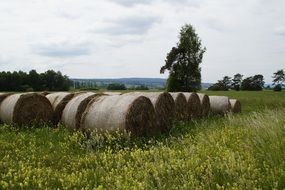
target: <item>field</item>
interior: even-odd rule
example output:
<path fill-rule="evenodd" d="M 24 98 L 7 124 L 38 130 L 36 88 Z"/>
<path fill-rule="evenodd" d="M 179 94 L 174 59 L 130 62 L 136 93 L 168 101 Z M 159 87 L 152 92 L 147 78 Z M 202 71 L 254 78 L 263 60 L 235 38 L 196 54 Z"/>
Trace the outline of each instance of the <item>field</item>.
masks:
<path fill-rule="evenodd" d="M 78 132 L 69 132 L 62 126 L 56 127 L 40 126 L 17 128 L 6 125 L 0 125 L 0 189 L 44 189 L 48 188 L 71 189 L 91 189 L 95 188 L 100 189 L 243 189 L 285 189 L 285 92 L 278 93 L 270 91 L 258 92 L 206 92 L 210 95 L 217 94 L 239 99 L 242 103 L 243 113 L 239 115 L 231 115 L 224 118 L 218 117 L 212 117 L 187 123 L 177 123 L 170 133 L 153 138 L 139 139 L 134 139 L 117 134 L 98 135 L 94 134 L 88 139 Z"/>

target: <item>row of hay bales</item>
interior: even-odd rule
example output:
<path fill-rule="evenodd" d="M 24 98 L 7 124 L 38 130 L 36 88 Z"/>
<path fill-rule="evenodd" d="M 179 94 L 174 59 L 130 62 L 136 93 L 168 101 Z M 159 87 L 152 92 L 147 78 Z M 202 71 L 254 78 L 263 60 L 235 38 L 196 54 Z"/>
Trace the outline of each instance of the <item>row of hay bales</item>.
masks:
<path fill-rule="evenodd" d="M 170 130 L 175 121 L 191 120 L 208 116 L 210 114 L 226 114 L 230 112 L 237 113 L 241 111 L 241 106 L 239 100 L 231 100 L 227 97 L 223 96 L 208 96 L 204 94 L 196 93 L 188 93 L 146 92 L 133 92 L 124 94 L 116 93 L 99 93 L 87 92 L 71 93 L 67 92 L 45 93 L 34 93 L 16 94 L 0 93 L 0 121 L 10 124 L 16 124 L 21 125 L 33 122 L 50 122 L 54 124 L 61 122 L 68 128 L 74 130 L 81 130 L 118 131 L 116 130 L 126 131 L 138 136 L 153 135 Z"/>

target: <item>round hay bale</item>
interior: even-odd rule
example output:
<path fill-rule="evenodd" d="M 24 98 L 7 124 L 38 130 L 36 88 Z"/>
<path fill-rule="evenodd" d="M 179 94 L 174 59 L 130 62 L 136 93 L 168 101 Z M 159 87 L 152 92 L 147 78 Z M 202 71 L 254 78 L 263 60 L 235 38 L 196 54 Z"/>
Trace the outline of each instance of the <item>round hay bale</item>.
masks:
<path fill-rule="evenodd" d="M 44 122 L 44 123 L 52 121 L 53 111 L 52 107 L 49 101 L 43 96 L 36 93 L 27 93 L 23 94 L 17 94 L 11 95 L 5 98 L 2 102 L 0 106 L 0 120 L 8 124 L 14 124 L 21 125 L 30 124 L 33 122 Z"/>
<path fill-rule="evenodd" d="M 209 96 L 210 101 L 210 105 L 211 113 L 215 114 L 219 114 L 223 115 L 228 113 L 230 111 L 231 107 L 230 102 L 228 97 L 224 96 Z"/>
<path fill-rule="evenodd" d="M 10 95 L 12 95 L 12 93 L 0 93 L 0 105 L 1 103 L 4 99 Z M 2 122 L 0 118 L 0 120 L 0 125 Z"/>
<path fill-rule="evenodd" d="M 230 99 L 231 111 L 234 113 L 241 113 L 241 104 L 239 100 L 235 99 Z"/>
<path fill-rule="evenodd" d="M 82 116 L 82 115 L 86 108 L 88 104 L 96 95 L 97 94 L 90 92 L 86 92 L 88 93 L 84 93 L 76 95 L 68 102 L 63 111 L 62 115 L 61 120 L 66 127 L 70 129 L 79 129 L 80 127 L 80 123 Z"/>
<path fill-rule="evenodd" d="M 188 115 L 188 119 L 190 120 L 199 118 L 201 114 L 202 110 L 201 102 L 200 101 L 198 94 L 194 92 L 190 93 L 183 93 L 185 96 L 187 101 Z"/>
<path fill-rule="evenodd" d="M 122 95 L 124 93 L 120 92 L 103 92 L 103 94 L 108 95 Z"/>
<path fill-rule="evenodd" d="M 209 96 L 205 94 L 199 93 L 196 94 L 199 96 L 199 97 L 202 108 L 201 113 L 201 117 L 204 117 L 209 115 L 210 109 L 210 103 Z"/>
<path fill-rule="evenodd" d="M 152 135 L 156 133 L 156 124 L 155 111 L 153 106 L 150 100 L 143 96 L 139 96 L 126 94 L 124 95 L 102 96 L 96 97 L 89 103 L 82 117 L 81 122 L 81 128 L 85 130 L 110 131 L 125 131 L 131 133 L 131 135 L 138 136 Z"/>
<path fill-rule="evenodd" d="M 11 93 L 0 93 L 0 105 L 2 101 L 7 97 L 13 94 Z"/>
<path fill-rule="evenodd" d="M 174 100 L 175 104 L 175 111 L 176 115 L 175 119 L 179 121 L 188 119 L 188 113 L 187 104 L 187 100 L 184 94 L 182 93 L 170 93 Z"/>
<path fill-rule="evenodd" d="M 162 133 L 170 130 L 172 128 L 173 122 L 175 118 L 175 103 L 171 95 L 167 92 L 134 92 L 129 94 L 134 94 L 144 96 L 150 99 L 155 109 L 158 125 Z"/>
<path fill-rule="evenodd" d="M 56 93 L 48 94 L 46 97 L 50 102 L 54 111 L 54 115 L 53 120 L 54 124 L 56 124 L 60 121 L 62 114 L 63 110 L 68 102 L 73 98 L 74 94 L 66 92 L 58 92 Z"/>
<path fill-rule="evenodd" d="M 44 96 L 45 96 L 52 93 L 45 91 L 44 92 L 40 92 L 38 93 Z"/>

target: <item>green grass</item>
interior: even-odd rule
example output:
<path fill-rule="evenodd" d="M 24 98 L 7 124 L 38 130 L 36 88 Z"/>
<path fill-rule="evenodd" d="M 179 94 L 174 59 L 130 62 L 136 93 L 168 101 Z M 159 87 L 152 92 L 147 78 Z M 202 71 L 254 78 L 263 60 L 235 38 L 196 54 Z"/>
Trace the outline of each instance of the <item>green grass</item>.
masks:
<path fill-rule="evenodd" d="M 73 189 L 91 189 L 95 188 L 102 189 L 231 189 L 285 189 L 285 93 L 266 92 L 205 92 L 209 94 L 227 95 L 241 100 L 244 112 L 239 115 L 232 115 L 224 118 L 214 117 L 189 123 L 177 123 L 170 134 L 148 139 L 134 139 L 118 134 L 94 135 L 88 140 L 80 133 L 70 133 L 61 126 L 57 128 L 46 127 L 40 128 L 16 128 L 6 125 L 0 125 L 0 189 L 42 189 L 46 188 Z"/>
<path fill-rule="evenodd" d="M 230 91 L 224 92 L 226 91 L 203 91 L 203 93 L 205 93 L 209 95 L 216 95 L 227 96 L 231 98 L 235 98 L 240 100 L 242 103 L 243 112 L 246 113 L 253 111 L 261 111 L 265 109 L 270 109 L 285 108 L 285 92 L 264 91 L 257 91 L 253 92 L 249 91 L 240 91 L 238 92 L 234 91 Z"/>

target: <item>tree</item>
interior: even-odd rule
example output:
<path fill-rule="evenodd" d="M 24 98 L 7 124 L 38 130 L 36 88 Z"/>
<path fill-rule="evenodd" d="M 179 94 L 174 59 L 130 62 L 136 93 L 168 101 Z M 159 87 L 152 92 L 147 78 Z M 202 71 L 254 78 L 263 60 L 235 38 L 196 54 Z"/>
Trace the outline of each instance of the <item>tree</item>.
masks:
<path fill-rule="evenodd" d="M 52 91 L 56 91 L 55 87 L 56 75 L 57 75 L 55 71 L 51 70 L 49 70 L 45 72 L 44 75 L 43 75 L 46 87 L 46 90 Z"/>
<path fill-rule="evenodd" d="M 273 90 L 277 92 L 278 92 L 282 91 L 282 87 L 281 84 L 278 84 L 274 86 Z"/>
<path fill-rule="evenodd" d="M 283 82 L 285 82 L 285 73 L 283 69 L 281 69 L 274 73 L 273 80 L 273 84 L 274 84 L 276 88 L 274 88 L 276 92 L 277 91 L 282 91 Z"/>
<path fill-rule="evenodd" d="M 264 80 L 264 76 L 260 74 L 256 75 L 253 77 L 253 84 L 254 90 L 261 91 L 263 88 L 265 83 Z"/>
<path fill-rule="evenodd" d="M 43 90 L 56 91 L 64 91 L 68 90 L 71 84 L 71 82 L 67 76 L 63 76 L 60 72 L 56 72 L 52 70 L 50 70 L 45 73 L 38 74 L 35 70 L 31 70 L 28 74 L 26 73 L 21 71 L 17 72 L 16 71 L 12 73 L 10 72 L 1 72 L 0 75 L 0 91 L 39 91 Z"/>
<path fill-rule="evenodd" d="M 208 90 L 219 91 L 228 91 L 230 88 L 232 84 L 231 82 L 231 78 L 228 76 L 224 76 L 222 80 L 218 80 L 218 82 L 209 87 Z"/>
<path fill-rule="evenodd" d="M 166 57 L 165 65 L 161 68 L 160 72 L 163 73 L 167 70 L 170 72 L 167 87 L 168 91 L 198 91 L 201 87 L 201 69 L 200 65 L 202 61 L 206 48 L 202 47 L 201 40 L 197 34 L 193 26 L 189 24 L 185 24 L 180 31 L 179 42 L 177 43 L 177 47 L 173 47 Z"/>
<path fill-rule="evenodd" d="M 229 90 L 231 86 L 232 82 L 231 84 L 231 77 L 227 76 L 226 76 L 221 80 L 217 82 L 221 83 L 224 89 L 225 90 Z"/>
<path fill-rule="evenodd" d="M 261 74 L 253 76 L 252 77 L 248 77 L 242 81 L 241 88 L 243 90 L 257 91 L 261 91 L 263 89 L 264 85 L 264 79 L 263 75 L 259 75 Z"/>
<path fill-rule="evenodd" d="M 116 83 L 112 83 L 107 86 L 107 90 L 126 90 L 126 86 L 123 84 Z"/>
<path fill-rule="evenodd" d="M 149 90 L 149 88 L 145 85 L 140 85 L 134 88 L 136 90 Z"/>
<path fill-rule="evenodd" d="M 173 73 L 170 73 L 170 74 L 167 80 L 166 89 L 168 92 L 183 91 L 181 87 L 183 85 L 179 84 L 182 83 L 175 77 Z"/>
<path fill-rule="evenodd" d="M 208 87 L 208 90 L 213 91 L 223 91 L 223 89 L 221 85 L 222 84 L 216 83 Z"/>
<path fill-rule="evenodd" d="M 28 85 L 33 89 L 36 91 L 39 91 L 44 90 L 43 86 L 43 82 L 40 74 L 38 74 L 36 70 L 31 70 L 28 75 Z"/>
<path fill-rule="evenodd" d="M 232 88 L 237 91 L 239 91 L 240 90 L 242 81 L 243 75 L 239 74 L 241 73 L 236 73 L 238 74 L 235 74 L 232 80 Z"/>

